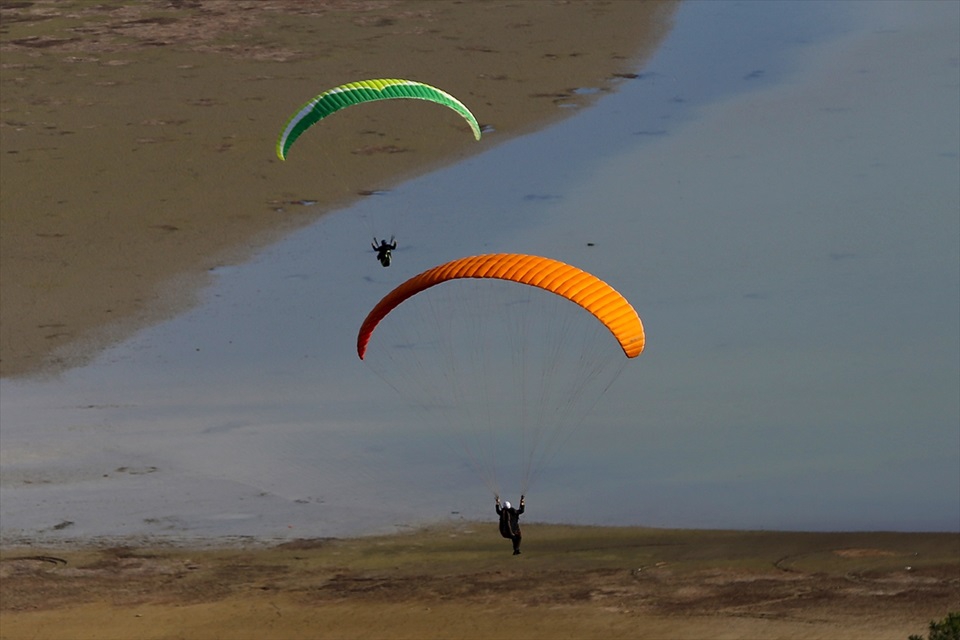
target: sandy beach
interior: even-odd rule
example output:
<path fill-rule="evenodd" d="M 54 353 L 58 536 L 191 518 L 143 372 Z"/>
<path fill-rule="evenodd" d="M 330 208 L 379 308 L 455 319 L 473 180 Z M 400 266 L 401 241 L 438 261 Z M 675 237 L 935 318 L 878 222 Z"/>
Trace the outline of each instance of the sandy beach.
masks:
<path fill-rule="evenodd" d="M 339 207 L 555 122 L 634 78 L 637 68 L 668 34 L 678 2 L 352 0 L 101 3 L 40 1 L 0 3 L 0 375 L 7 379 L 51 376 L 87 362 L 105 347 L 192 306 L 212 269 L 234 264 Z M 21 539 L 0 549 L 0 640 L 112 638 L 487 638 L 504 633 L 520 638 L 850 638 L 903 640 L 960 607 L 960 535 L 953 533 L 714 531 L 544 524 L 524 521 L 524 554 L 514 558 L 491 522 L 453 521 L 386 536 L 236 543 L 98 539 L 51 545 Z M 368 105 L 354 117 L 330 120 L 319 135 L 304 135 L 285 163 L 274 156 L 274 141 L 286 117 L 314 94 L 340 83 L 371 77 L 409 77 L 445 88 L 472 107 L 486 133 L 478 143 L 460 119 L 418 104 Z"/>
<path fill-rule="evenodd" d="M 116 547 L 85 549 L 8 548 L 0 556 L 0 638 L 103 638 L 488 638 L 499 634 L 508 619 L 512 636 L 520 638 L 848 638 L 904 640 L 910 633 L 925 633 L 928 620 L 939 619 L 960 602 L 959 538 L 954 534 L 728 532 L 526 525 L 525 554 L 510 556 L 509 542 L 490 535 L 491 523 L 458 523 L 384 537 L 295 541 L 270 548 L 206 549 Z"/>

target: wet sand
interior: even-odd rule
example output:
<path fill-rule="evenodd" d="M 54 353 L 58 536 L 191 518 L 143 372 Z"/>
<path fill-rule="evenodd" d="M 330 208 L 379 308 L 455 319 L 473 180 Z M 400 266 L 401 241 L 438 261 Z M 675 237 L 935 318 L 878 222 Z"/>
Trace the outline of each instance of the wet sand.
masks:
<path fill-rule="evenodd" d="M 489 638 L 499 634 L 505 618 L 510 619 L 511 636 L 521 638 L 824 638 L 903 639 L 960 607 L 960 535 L 925 533 L 799 533 L 701 531 L 525 525 L 523 556 L 510 556 L 509 542 L 492 535 L 495 523 L 457 523 L 381 538 L 303 540 L 260 549 L 194 549 L 119 547 L 84 549 L 7 548 L 0 556 L 0 638 L 365 638 Z"/>
<path fill-rule="evenodd" d="M 667 32 L 676 3 L 606 2 L 403 2 L 266 0 L 257 2 L 149 3 L 14 2 L 1 4 L 0 127 L 0 376 L 49 374 L 83 363 L 101 348 L 192 304 L 210 269 L 237 261 L 328 211 L 408 177 L 453 162 L 569 114 L 630 77 Z M 274 141 L 289 115 L 318 92 L 344 82 L 373 77 L 408 77 L 440 86 L 467 102 L 488 132 L 477 144 L 460 118 L 434 105 L 395 102 L 366 105 L 346 117 L 332 118 L 300 139 L 285 163 L 274 157 Z"/>

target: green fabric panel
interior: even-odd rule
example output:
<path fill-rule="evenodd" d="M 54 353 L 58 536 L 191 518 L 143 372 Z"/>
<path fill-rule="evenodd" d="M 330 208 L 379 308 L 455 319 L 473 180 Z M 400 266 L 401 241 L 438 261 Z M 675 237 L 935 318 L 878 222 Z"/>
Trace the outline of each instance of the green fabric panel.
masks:
<path fill-rule="evenodd" d="M 322 119 L 346 107 L 365 102 L 389 99 L 419 99 L 429 101 L 451 108 L 467 120 L 477 140 L 481 137 L 480 127 L 476 119 L 466 106 L 449 94 L 433 87 L 414 81 L 395 79 L 378 79 L 350 83 L 337 87 L 321 94 L 305 105 L 289 120 L 277 142 L 276 149 L 279 158 L 284 159 L 291 146 L 302 133 Z"/>

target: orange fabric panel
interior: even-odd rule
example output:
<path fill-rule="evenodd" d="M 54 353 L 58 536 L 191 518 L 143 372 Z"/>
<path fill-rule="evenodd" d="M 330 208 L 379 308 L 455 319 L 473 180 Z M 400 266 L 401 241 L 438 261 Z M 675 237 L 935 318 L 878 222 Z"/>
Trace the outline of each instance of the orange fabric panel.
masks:
<path fill-rule="evenodd" d="M 358 356 L 363 359 L 370 338 L 377 324 L 393 309 L 407 299 L 435 285 L 451 280 L 463 278 L 491 278 L 511 281 L 541 288 L 566 298 L 586 309 L 607 327 L 620 344 L 626 356 L 632 358 L 640 354 L 644 347 L 645 338 L 641 320 L 633 308 L 622 295 L 600 279 L 576 267 L 548 258 L 519 254 L 489 254 L 458 259 L 430 269 L 406 281 L 385 296 L 368 314 L 359 331 L 357 342 Z"/>

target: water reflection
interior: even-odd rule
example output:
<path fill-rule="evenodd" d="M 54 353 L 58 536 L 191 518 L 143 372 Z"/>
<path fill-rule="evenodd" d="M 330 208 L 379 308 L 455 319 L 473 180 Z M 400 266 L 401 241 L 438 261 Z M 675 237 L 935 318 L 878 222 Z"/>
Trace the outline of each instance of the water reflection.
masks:
<path fill-rule="evenodd" d="M 249 264 L 216 271 L 203 305 L 105 352 L 95 363 L 51 381 L 3 381 L 2 523 L 4 538 L 143 534 L 293 536 L 348 535 L 446 517 L 489 518 L 488 494 L 463 462 L 418 433 L 420 423 L 356 357 L 353 340 L 363 315 L 392 286 L 432 265 L 471 253 L 510 251 L 547 255 L 582 267 L 613 283 L 634 303 L 648 328 L 648 351 L 628 366 L 586 428 L 546 470 L 528 504 L 530 519 L 579 523 L 823 529 L 952 529 L 960 517 L 960 406 L 958 158 L 957 5 L 953 3 L 690 3 L 679 10 L 674 31 L 645 70 L 591 109 L 547 131 L 513 141 L 469 161 L 370 197 L 267 250 Z M 399 237 L 393 267 L 382 269 L 368 248 L 370 233 Z"/>

